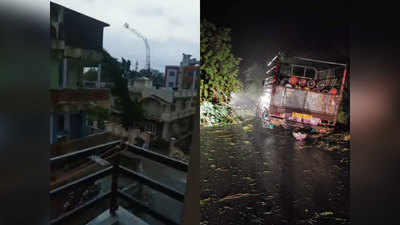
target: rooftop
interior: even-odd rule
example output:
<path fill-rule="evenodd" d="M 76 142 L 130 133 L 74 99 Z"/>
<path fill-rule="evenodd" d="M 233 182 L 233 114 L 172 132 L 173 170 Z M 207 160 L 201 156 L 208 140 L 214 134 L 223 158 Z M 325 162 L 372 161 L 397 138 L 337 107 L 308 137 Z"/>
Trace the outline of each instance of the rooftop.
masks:
<path fill-rule="evenodd" d="M 100 25 L 104 27 L 106 27 L 110 26 L 110 25 L 104 22 L 94 18 L 81 13 L 66 7 L 56 3 L 52 2 L 50 2 L 50 6 L 51 10 L 50 11 L 51 13 L 55 11 L 53 10 L 58 7 L 64 8 L 65 12 L 63 13 L 72 14 L 76 14 L 73 16 L 75 16 L 89 20 Z"/>

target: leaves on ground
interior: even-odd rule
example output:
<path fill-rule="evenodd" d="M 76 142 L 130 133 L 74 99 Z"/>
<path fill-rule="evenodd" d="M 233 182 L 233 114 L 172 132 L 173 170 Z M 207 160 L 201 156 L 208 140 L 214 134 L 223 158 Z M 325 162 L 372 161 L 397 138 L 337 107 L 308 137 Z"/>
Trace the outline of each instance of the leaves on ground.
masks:
<path fill-rule="evenodd" d="M 258 194 L 242 193 L 237 193 L 239 194 L 230 195 L 218 200 L 218 202 L 222 202 L 223 201 L 236 199 L 252 196 L 258 196 L 263 194 Z"/>
<path fill-rule="evenodd" d="M 248 124 L 248 125 L 242 127 L 243 130 L 247 132 L 251 132 L 253 128 L 253 125 L 252 124 Z"/>
<path fill-rule="evenodd" d="M 322 212 L 318 215 L 323 216 L 327 216 L 332 215 L 335 213 L 328 211 L 324 212 Z"/>
<path fill-rule="evenodd" d="M 200 199 L 200 205 L 203 205 L 207 202 L 211 200 L 211 198 L 207 198 L 205 199 Z"/>

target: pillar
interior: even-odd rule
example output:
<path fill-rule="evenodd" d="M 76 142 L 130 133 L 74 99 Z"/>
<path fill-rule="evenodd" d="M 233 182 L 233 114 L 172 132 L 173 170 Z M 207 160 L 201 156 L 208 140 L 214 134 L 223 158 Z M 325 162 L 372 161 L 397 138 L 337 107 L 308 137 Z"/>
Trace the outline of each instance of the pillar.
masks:
<path fill-rule="evenodd" d="M 55 136 L 54 121 L 54 114 L 52 113 L 50 113 L 50 144 L 56 143 L 55 142 Z"/>
<path fill-rule="evenodd" d="M 197 71 L 193 71 L 192 84 L 192 90 L 196 90 L 195 89 L 196 75 Z"/>
<path fill-rule="evenodd" d="M 66 112 L 65 114 L 64 112 L 64 130 L 66 133 L 68 138 L 70 138 L 71 129 L 70 124 L 71 124 L 70 121 L 70 113 Z"/>
<path fill-rule="evenodd" d="M 169 140 L 169 127 L 170 123 L 168 122 L 164 122 L 163 126 L 162 135 L 161 137 L 166 140 Z"/>
<path fill-rule="evenodd" d="M 101 72 L 102 68 L 100 63 L 98 66 L 97 77 L 97 88 L 100 88 L 101 86 Z"/>
<path fill-rule="evenodd" d="M 68 61 L 66 57 L 63 60 L 63 65 L 62 76 L 63 74 L 62 78 L 63 76 L 62 88 L 67 88 L 68 84 L 67 71 L 68 73 Z"/>

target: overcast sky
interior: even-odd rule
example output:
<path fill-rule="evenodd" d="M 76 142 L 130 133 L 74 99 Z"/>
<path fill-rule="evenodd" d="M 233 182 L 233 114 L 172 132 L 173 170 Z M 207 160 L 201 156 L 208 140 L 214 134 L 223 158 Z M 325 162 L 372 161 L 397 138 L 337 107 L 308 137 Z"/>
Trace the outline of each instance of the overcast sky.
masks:
<path fill-rule="evenodd" d="M 51 0 L 54 2 L 109 24 L 111 26 L 104 29 L 104 37 L 103 46 L 114 58 L 121 58 L 130 59 L 132 63 L 132 70 L 136 59 L 139 63 L 139 70 L 145 67 L 145 58 L 146 54 L 144 42 L 134 34 L 122 26 L 126 22 L 146 37 L 147 37 L 150 47 L 151 63 L 151 68 L 159 70 L 163 72 L 166 65 L 179 65 L 182 58 L 182 53 L 190 54 L 194 57 L 200 59 L 200 0 L 168 0 L 166 1 L 154 0 Z"/>

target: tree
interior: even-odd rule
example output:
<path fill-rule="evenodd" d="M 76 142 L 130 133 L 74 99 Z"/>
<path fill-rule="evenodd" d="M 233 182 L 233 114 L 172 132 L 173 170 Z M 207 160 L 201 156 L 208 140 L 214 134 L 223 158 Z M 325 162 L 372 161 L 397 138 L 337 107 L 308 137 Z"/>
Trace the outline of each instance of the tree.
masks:
<path fill-rule="evenodd" d="M 241 89 L 242 85 L 237 78 L 239 71 L 239 66 L 241 59 L 234 56 L 231 51 L 231 45 L 230 28 L 218 28 L 213 24 L 205 20 L 203 20 L 201 24 L 201 59 L 200 74 L 201 78 L 200 83 L 200 102 L 208 101 L 216 104 L 229 103 L 232 91 L 233 93 Z"/>
<path fill-rule="evenodd" d="M 130 68 L 131 64 L 130 60 L 125 60 L 122 56 L 121 60 L 122 60 L 121 64 L 120 62 L 121 68 L 123 72 L 124 77 L 126 78 L 127 74 L 131 73 L 130 72 Z"/>
<path fill-rule="evenodd" d="M 122 126 L 126 129 L 133 127 L 135 122 L 143 121 L 143 111 L 139 103 L 131 100 L 127 84 L 127 79 L 123 76 L 129 69 L 128 64 L 130 64 L 126 61 L 123 63 L 118 62 L 118 60 L 114 58 L 105 50 L 103 50 L 103 54 L 104 58 L 103 63 L 103 69 L 102 73 L 106 76 L 110 77 L 114 85 L 111 91 L 114 97 L 116 97 L 116 105 L 121 112 L 120 117 Z"/>

